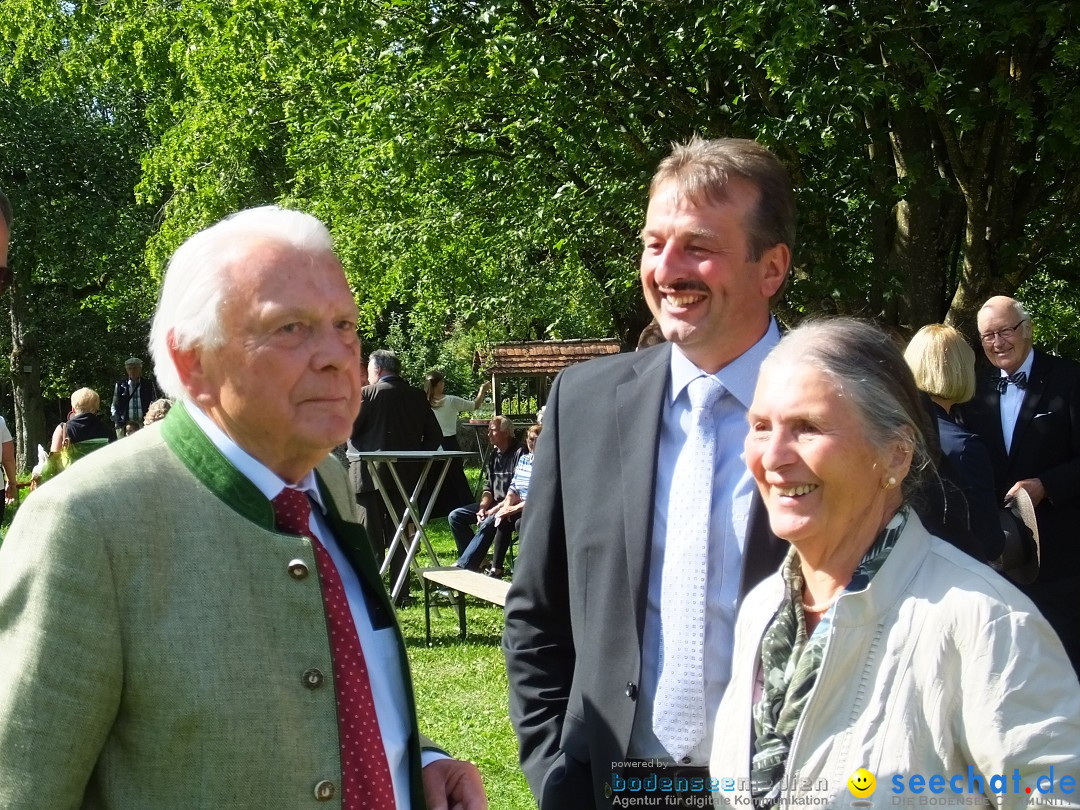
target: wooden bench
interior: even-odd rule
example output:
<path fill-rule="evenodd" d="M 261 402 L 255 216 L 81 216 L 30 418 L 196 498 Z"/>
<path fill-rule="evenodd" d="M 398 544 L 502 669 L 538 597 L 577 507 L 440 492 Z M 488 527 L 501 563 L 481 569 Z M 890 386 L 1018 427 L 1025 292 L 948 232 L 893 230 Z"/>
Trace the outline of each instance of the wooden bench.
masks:
<path fill-rule="evenodd" d="M 506 597 L 511 583 L 472 571 L 451 567 L 426 568 L 420 570 L 424 594 L 425 626 L 426 644 L 431 646 L 430 607 L 431 590 L 439 586 L 455 593 L 453 600 L 458 611 L 460 639 L 465 639 L 467 634 L 465 596 L 467 594 L 500 606 L 505 606 Z"/>

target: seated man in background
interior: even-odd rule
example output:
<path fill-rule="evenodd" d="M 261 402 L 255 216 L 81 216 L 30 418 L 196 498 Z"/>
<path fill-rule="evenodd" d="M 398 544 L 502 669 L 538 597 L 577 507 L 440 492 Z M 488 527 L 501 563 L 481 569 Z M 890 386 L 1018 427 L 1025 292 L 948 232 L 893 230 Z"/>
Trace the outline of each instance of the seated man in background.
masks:
<path fill-rule="evenodd" d="M 535 449 L 538 437 L 542 429 L 540 424 L 534 424 L 528 428 L 526 436 L 527 453 L 521 454 L 505 498 L 495 511 L 494 524 L 495 528 L 493 553 L 491 566 L 486 573 L 494 578 L 502 578 L 505 572 L 504 562 L 512 542 L 513 534 L 521 519 L 528 494 Z M 474 553 L 471 544 L 462 557 L 471 559 Z M 472 543 L 478 543 L 479 533 Z"/>
<path fill-rule="evenodd" d="M 516 437 L 513 424 L 509 418 L 499 415 L 491 420 L 488 427 L 488 437 L 493 449 L 487 460 L 485 472 L 485 487 L 479 502 L 455 509 L 450 514 L 448 520 L 460 557 L 455 565 L 472 570 L 478 570 L 495 534 L 495 515 L 506 496 L 518 462 L 525 449 Z"/>

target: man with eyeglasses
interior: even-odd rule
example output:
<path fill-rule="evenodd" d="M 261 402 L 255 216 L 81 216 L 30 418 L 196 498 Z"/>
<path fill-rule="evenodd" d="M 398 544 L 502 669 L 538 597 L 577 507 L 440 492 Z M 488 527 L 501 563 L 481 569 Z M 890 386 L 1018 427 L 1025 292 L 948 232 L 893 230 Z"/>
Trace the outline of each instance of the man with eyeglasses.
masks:
<path fill-rule="evenodd" d="M 1007 296 L 995 296 L 986 302 L 976 316 L 981 345 L 992 367 L 979 377 L 975 398 L 961 408 L 965 427 L 981 436 L 990 452 L 998 496 L 1005 500 L 1021 489 L 1026 490 L 1036 508 L 1041 548 L 1040 570 L 1035 582 L 1023 587 L 1057 631 L 1076 669 L 1080 674 L 1080 545 L 1075 538 L 1080 524 L 1080 364 L 1033 349 L 1031 318 L 1021 303 Z"/>

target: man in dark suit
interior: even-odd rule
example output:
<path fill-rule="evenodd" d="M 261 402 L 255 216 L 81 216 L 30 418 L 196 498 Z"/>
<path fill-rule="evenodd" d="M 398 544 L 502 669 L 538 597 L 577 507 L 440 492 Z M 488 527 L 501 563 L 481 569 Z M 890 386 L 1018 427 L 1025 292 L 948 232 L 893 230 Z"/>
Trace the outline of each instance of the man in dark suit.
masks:
<path fill-rule="evenodd" d="M 152 402 L 160 397 L 158 389 L 152 380 L 142 378 L 143 361 L 136 357 L 131 357 L 125 363 L 127 377 L 115 384 L 111 411 L 117 437 L 123 437 L 141 428 L 146 411 Z"/>
<path fill-rule="evenodd" d="M 629 778 L 685 780 L 694 795 L 668 790 L 663 806 L 698 806 L 707 789 L 711 723 L 729 677 L 736 607 L 748 588 L 777 568 L 785 546 L 768 532 L 767 518 L 742 458 L 747 413 L 761 361 L 780 336 L 769 305 L 781 292 L 790 267 L 795 233 L 795 204 L 787 172 L 771 152 L 751 141 L 694 139 L 663 160 L 651 184 L 640 269 L 642 291 L 668 343 L 567 368 L 555 381 L 544 415 L 544 438 L 536 454 L 521 547 L 507 604 L 504 644 L 511 690 L 511 717 L 519 737 L 522 766 L 541 810 L 611 807 Z M 720 386 L 719 399 L 710 407 L 715 454 L 700 476 L 710 491 L 681 486 L 683 458 L 693 450 L 690 390 L 702 384 Z M 701 572 L 697 601 L 674 598 L 688 565 Z M 684 647 L 679 627 L 695 627 L 692 643 L 702 654 L 675 679 Z M 710 506 L 693 523 L 700 543 L 684 543 L 686 507 L 702 501 Z M 678 701 L 681 683 L 695 683 L 686 700 Z"/>
<path fill-rule="evenodd" d="M 1021 488 L 1027 491 L 1035 507 L 1041 544 L 1040 574 L 1030 586 L 1022 586 L 1057 631 L 1078 673 L 1080 669 L 1080 546 L 1075 538 L 1080 530 L 1080 364 L 1033 349 L 1031 318 L 1019 302 L 1003 295 L 989 299 L 978 312 L 978 328 L 983 349 L 992 367 L 979 376 L 975 397 L 961 408 L 965 427 L 981 436 L 990 453 L 998 498 L 1005 499 Z"/>
<path fill-rule="evenodd" d="M 357 451 L 403 450 L 438 450 L 442 437 L 441 429 L 424 393 L 407 382 L 400 376 L 400 363 L 393 351 L 377 350 L 370 355 L 368 366 L 369 384 L 363 388 L 360 412 L 354 424 L 349 443 Z M 394 516 L 388 513 L 380 492 L 376 488 L 364 461 L 353 461 L 349 466 L 358 504 L 364 509 L 364 520 L 376 557 L 381 565 L 405 506 L 387 474 L 382 473 L 395 509 Z M 400 462 L 396 468 L 405 489 L 411 493 L 421 473 L 421 464 Z M 390 569 L 391 583 L 396 582 L 406 556 L 405 544 L 399 544 L 392 556 Z M 408 590 L 403 590 L 399 600 L 405 598 Z"/>

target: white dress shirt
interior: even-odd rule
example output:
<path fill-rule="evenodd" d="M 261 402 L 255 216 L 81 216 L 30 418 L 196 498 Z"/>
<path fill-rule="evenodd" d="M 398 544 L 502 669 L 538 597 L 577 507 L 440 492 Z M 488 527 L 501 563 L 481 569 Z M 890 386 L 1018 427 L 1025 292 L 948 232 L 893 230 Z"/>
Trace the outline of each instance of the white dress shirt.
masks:
<path fill-rule="evenodd" d="M 312 532 L 325 547 L 337 567 L 351 610 L 368 670 L 373 699 L 394 787 L 395 798 L 398 808 L 411 807 L 408 742 L 411 726 L 404 683 L 397 665 L 399 650 L 393 628 L 375 629 L 370 620 L 357 574 L 341 550 L 324 517 L 325 508 L 312 471 L 294 486 L 305 492 L 319 508 L 311 510 L 310 525 Z M 289 485 L 268 468 L 241 448 L 204 413 L 189 401 L 187 407 L 193 419 L 231 464 L 271 501 Z M 424 752 L 422 759 L 423 764 L 443 757 L 437 752 Z"/>
<path fill-rule="evenodd" d="M 999 404 L 1003 438 L 1007 453 L 1011 452 L 1011 445 L 1016 423 L 1021 409 L 1026 392 L 1013 384 L 1009 384 L 1001 395 Z M 1027 375 L 1029 385 L 1033 362 L 1034 350 L 1029 350 L 1028 354 L 1018 370 L 1023 372 Z M 1000 370 L 1000 378 L 1009 376 L 1004 370 Z"/>
<path fill-rule="evenodd" d="M 779 339 L 779 329 L 773 320 L 764 336 L 748 351 L 713 375 L 728 392 L 717 403 L 716 422 L 717 447 L 710 519 L 704 674 L 708 726 L 705 738 L 689 755 L 692 765 L 707 765 L 712 743 L 712 724 L 730 676 L 734 629 L 747 527 L 755 484 L 745 464 L 743 444 L 748 431 L 747 412 L 753 396 L 761 363 Z M 660 610 L 663 564 L 668 532 L 668 509 L 671 498 L 684 496 L 671 492 L 673 469 L 689 425 L 690 407 L 686 387 L 691 380 L 704 374 L 673 344 L 670 363 L 670 389 L 664 401 L 657 464 L 647 602 L 642 652 L 642 668 L 638 706 L 628 752 L 634 758 L 671 760 L 652 730 L 652 716 L 660 668 L 661 621 Z"/>

